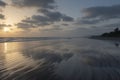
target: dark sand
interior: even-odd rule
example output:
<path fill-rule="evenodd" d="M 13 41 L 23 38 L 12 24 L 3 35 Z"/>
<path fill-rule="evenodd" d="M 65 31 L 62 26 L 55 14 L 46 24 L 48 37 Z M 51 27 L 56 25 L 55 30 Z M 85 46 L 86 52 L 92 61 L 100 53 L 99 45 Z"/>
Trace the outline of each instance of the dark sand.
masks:
<path fill-rule="evenodd" d="M 17 42 L 8 42 L 0 43 L 0 80 L 120 80 L 120 50 L 119 46 L 116 46 L 116 42 L 114 41 L 107 41 L 95 39 L 81 38 L 76 38 L 78 39 L 71 38 L 73 39 L 66 39 L 48 40 L 44 40 L 38 41 L 40 40 L 35 41 Z"/>

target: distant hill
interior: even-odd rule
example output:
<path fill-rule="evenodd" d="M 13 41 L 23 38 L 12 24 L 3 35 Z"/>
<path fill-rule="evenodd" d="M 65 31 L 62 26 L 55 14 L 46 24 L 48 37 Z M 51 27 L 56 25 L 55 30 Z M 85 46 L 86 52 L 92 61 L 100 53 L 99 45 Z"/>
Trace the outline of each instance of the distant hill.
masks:
<path fill-rule="evenodd" d="M 117 37 L 115 38 L 119 37 L 120 39 L 120 32 L 119 28 L 115 28 L 117 29 L 113 29 L 115 30 L 107 33 L 103 33 L 102 35 L 99 36 L 102 37 Z"/>

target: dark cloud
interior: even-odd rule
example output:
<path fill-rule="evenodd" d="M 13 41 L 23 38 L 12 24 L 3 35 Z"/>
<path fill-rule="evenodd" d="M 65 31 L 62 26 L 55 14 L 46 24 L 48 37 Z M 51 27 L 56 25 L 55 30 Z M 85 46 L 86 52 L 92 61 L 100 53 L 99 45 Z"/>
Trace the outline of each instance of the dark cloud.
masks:
<path fill-rule="evenodd" d="M 22 23 L 26 23 L 31 24 L 38 26 L 48 25 L 47 21 L 48 22 L 49 21 L 47 17 L 39 15 L 33 15 L 31 18 L 27 18 L 21 21 Z"/>
<path fill-rule="evenodd" d="M 53 9 L 55 7 L 54 2 L 55 4 L 55 0 L 12 0 L 13 4 L 20 7 L 32 7 L 45 8 Z"/>
<path fill-rule="evenodd" d="M 0 29 L 2 29 L 4 27 L 11 27 L 11 25 L 9 25 L 2 23 L 4 24 L 0 24 Z"/>
<path fill-rule="evenodd" d="M 0 19 L 5 19 L 5 16 L 2 14 L 0 14 Z"/>
<path fill-rule="evenodd" d="M 81 23 L 79 24 L 96 24 L 103 21 L 107 21 L 113 19 L 120 19 L 120 5 L 114 5 L 112 6 L 104 6 L 92 7 L 83 9 L 83 13 L 85 14 L 79 22 Z"/>
<path fill-rule="evenodd" d="M 35 15 L 33 15 L 31 19 L 37 23 L 43 23 L 52 22 L 47 16 Z"/>
<path fill-rule="evenodd" d="M 23 20 L 19 23 L 18 23 L 15 25 L 19 27 L 17 28 L 21 28 L 25 29 L 30 28 L 43 27 L 52 23 L 50 21 L 47 17 L 39 15 L 34 15 L 30 18 L 27 18 Z"/>
<path fill-rule="evenodd" d="M 102 21 L 98 19 L 94 20 L 95 19 L 80 19 L 82 20 L 77 20 L 75 23 L 75 24 L 80 25 L 86 24 L 87 25 L 91 25 L 89 24 L 93 25 L 91 24 L 96 24 Z"/>
<path fill-rule="evenodd" d="M 31 24 L 23 23 L 22 23 L 15 24 L 19 27 L 18 28 L 28 29 L 29 28 L 34 28 L 35 26 Z"/>
<path fill-rule="evenodd" d="M 0 7 L 5 7 L 7 4 L 4 2 L 0 0 Z"/>
<path fill-rule="evenodd" d="M 27 28 L 33 28 L 33 26 L 36 27 L 43 27 L 48 25 L 52 25 L 56 22 L 62 22 L 60 21 L 70 22 L 75 20 L 72 18 L 73 17 L 67 16 L 61 13 L 56 11 L 51 11 L 47 10 L 45 11 L 40 12 L 44 14 L 42 15 L 35 15 L 31 16 L 33 17 L 27 18 L 23 20 L 19 23 L 16 25 L 20 28 L 25 28 L 24 27 L 26 24 Z M 22 26 L 23 24 L 23 27 Z"/>
<path fill-rule="evenodd" d="M 114 6 L 109 6 L 105 7 L 107 6 L 103 7 L 92 7 L 84 9 L 83 11 L 85 14 L 84 18 L 99 18 L 107 20 L 106 19 L 120 18 L 120 5 L 112 5 Z"/>
<path fill-rule="evenodd" d="M 61 25 L 65 26 L 69 26 L 69 24 L 64 23 Z"/>
<path fill-rule="evenodd" d="M 38 15 L 34 15 L 21 21 L 20 23 L 16 24 L 19 28 L 27 28 L 25 27 L 30 28 L 43 27 L 49 25 L 54 25 L 54 23 L 58 22 L 62 22 L 62 21 L 66 22 L 70 22 L 74 21 L 74 18 L 71 17 L 60 12 L 55 10 L 56 6 L 55 5 L 55 0 L 12 0 L 13 4 L 14 4 L 21 7 L 37 7 L 38 13 Z M 40 12 L 40 16 L 39 14 Z"/>
<path fill-rule="evenodd" d="M 61 21 L 63 15 L 59 12 L 54 12 L 48 11 L 50 12 L 44 13 L 50 20 L 51 21 Z"/>
<path fill-rule="evenodd" d="M 53 21 L 61 21 L 62 20 L 68 22 L 74 21 L 74 18 L 71 17 L 57 11 L 51 11 L 46 9 L 42 9 L 38 11 L 42 13 L 46 16 L 49 17 L 50 20 Z"/>
<path fill-rule="evenodd" d="M 69 22 L 74 21 L 74 18 L 71 17 L 66 15 L 63 15 L 63 21 L 65 21 Z"/>

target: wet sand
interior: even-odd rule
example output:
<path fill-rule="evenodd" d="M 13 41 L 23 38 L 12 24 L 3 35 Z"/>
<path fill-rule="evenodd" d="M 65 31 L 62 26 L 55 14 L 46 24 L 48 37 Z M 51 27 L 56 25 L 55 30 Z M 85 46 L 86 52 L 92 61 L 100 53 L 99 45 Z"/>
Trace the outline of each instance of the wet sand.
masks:
<path fill-rule="evenodd" d="M 119 46 L 117 47 L 114 41 L 110 41 L 98 40 L 83 38 L 78 38 L 76 39 L 67 39 L 47 40 L 23 42 L 8 42 L 0 43 L 0 80 L 120 80 L 120 50 Z"/>

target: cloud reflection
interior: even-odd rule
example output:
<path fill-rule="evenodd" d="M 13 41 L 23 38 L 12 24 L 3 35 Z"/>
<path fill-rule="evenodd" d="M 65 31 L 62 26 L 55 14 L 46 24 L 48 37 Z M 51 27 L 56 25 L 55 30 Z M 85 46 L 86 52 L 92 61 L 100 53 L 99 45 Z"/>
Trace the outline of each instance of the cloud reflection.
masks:
<path fill-rule="evenodd" d="M 60 40 L 53 41 L 55 40 L 43 41 L 37 41 L 21 42 L 17 42 L 7 43 L 7 48 L 11 49 L 12 50 L 7 50 L 6 48 L 8 54 L 4 54 L 4 59 L 3 57 L 2 62 L 4 62 L 4 64 L 0 65 L 0 75 L 1 73 L 0 79 L 7 80 L 13 80 L 11 79 L 18 80 L 119 80 L 120 78 L 119 76 L 120 72 L 119 73 L 120 67 L 120 60 L 119 49 L 114 46 L 112 44 L 105 42 L 97 40 L 82 39 L 77 41 L 78 40 Z M 22 46 L 20 47 L 21 46 L 16 46 L 15 49 L 10 46 L 16 45 L 18 44 Z"/>

